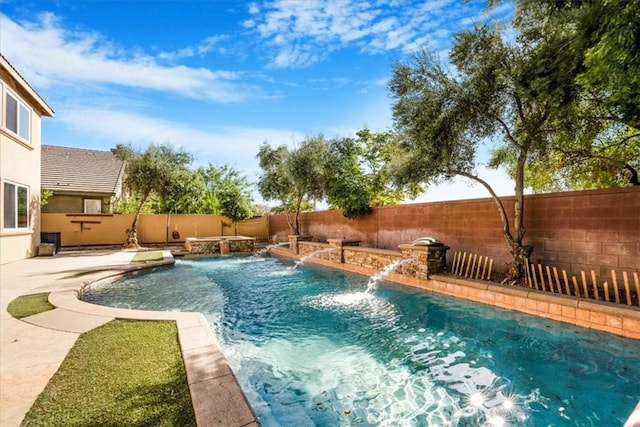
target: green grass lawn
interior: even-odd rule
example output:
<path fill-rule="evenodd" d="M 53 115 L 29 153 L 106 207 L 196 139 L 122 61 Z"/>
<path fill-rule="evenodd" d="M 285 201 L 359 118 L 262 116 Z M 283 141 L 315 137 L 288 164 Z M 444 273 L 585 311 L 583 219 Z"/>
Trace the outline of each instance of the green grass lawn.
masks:
<path fill-rule="evenodd" d="M 22 426 L 196 426 L 175 321 L 148 321 L 114 320 L 103 326 L 82 334 L 44 390 L 38 398 L 22 422 Z"/>
<path fill-rule="evenodd" d="M 143 262 L 156 261 L 160 261 L 164 260 L 162 252 L 155 251 L 151 251 L 149 252 L 139 252 L 135 254 L 132 260 L 132 262 Z"/>
<path fill-rule="evenodd" d="M 7 307 L 7 312 L 14 317 L 19 319 L 40 313 L 46 311 L 56 308 L 48 302 L 49 293 L 39 293 L 37 294 L 27 295 L 21 296 L 11 301 Z"/>

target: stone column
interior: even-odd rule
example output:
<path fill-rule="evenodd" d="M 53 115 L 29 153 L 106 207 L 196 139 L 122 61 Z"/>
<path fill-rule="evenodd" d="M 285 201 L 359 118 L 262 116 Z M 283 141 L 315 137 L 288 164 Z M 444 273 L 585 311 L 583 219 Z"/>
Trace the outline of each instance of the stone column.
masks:
<path fill-rule="evenodd" d="M 331 261 L 339 263 L 344 263 L 344 256 L 343 247 L 348 246 L 359 246 L 360 241 L 353 239 L 327 239 L 327 241 L 331 247 L 336 249 L 328 254 Z"/>
<path fill-rule="evenodd" d="M 415 260 L 416 268 L 416 278 L 426 280 L 428 279 L 430 274 L 436 274 L 441 273 L 446 270 L 446 252 L 449 248 L 448 246 L 440 245 L 427 246 L 423 245 L 401 244 L 399 248 L 405 258 L 412 258 Z"/>
<path fill-rule="evenodd" d="M 289 250 L 295 254 L 299 254 L 299 249 L 298 242 L 301 241 L 310 241 L 312 240 L 312 236 L 295 235 L 290 235 L 288 236 L 289 240 Z"/>
<path fill-rule="evenodd" d="M 413 266 L 415 269 L 415 274 L 416 278 L 424 280 L 428 279 L 427 260 L 427 246 L 416 246 L 409 244 L 402 244 L 397 247 L 401 250 L 403 258 L 410 258 L 414 259 Z"/>

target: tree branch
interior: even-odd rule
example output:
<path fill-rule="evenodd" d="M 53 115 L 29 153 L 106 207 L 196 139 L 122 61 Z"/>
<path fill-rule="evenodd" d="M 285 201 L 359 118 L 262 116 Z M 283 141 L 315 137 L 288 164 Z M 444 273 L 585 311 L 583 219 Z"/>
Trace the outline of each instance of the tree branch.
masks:
<path fill-rule="evenodd" d="M 503 224 L 503 234 L 509 242 L 511 246 L 515 243 L 510 231 L 509 221 L 503 204 L 499 197 L 488 183 L 479 177 L 475 175 L 462 171 L 455 171 L 456 174 L 467 178 L 477 182 L 481 184 L 490 194 L 496 204 L 497 208 Z"/>

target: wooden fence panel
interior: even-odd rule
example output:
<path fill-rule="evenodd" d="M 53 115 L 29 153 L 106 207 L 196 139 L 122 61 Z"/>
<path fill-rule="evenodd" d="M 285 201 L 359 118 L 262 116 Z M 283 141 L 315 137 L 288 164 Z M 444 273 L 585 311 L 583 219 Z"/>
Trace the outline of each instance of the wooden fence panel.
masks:
<path fill-rule="evenodd" d="M 493 264 L 493 260 L 488 257 L 479 256 L 476 254 L 469 254 L 468 258 L 466 252 L 454 252 L 452 262 L 451 273 L 458 276 L 479 280 L 490 280 Z"/>
<path fill-rule="evenodd" d="M 551 268 L 540 264 L 526 264 L 525 269 L 527 286 L 542 291 L 590 299 L 605 301 L 618 304 L 635 305 L 640 306 L 640 284 L 637 273 L 633 272 L 634 281 L 633 288 L 626 271 L 622 271 L 622 282 L 618 281 L 619 275 L 616 270 L 611 269 L 611 280 L 599 284 L 594 270 L 589 272 L 591 283 L 589 287 L 587 272 L 581 271 L 580 278 L 582 285 L 582 293 L 577 276 L 572 276 L 570 281 L 566 270 L 559 271 L 556 267 Z M 541 287 L 537 286 L 539 280 Z"/>

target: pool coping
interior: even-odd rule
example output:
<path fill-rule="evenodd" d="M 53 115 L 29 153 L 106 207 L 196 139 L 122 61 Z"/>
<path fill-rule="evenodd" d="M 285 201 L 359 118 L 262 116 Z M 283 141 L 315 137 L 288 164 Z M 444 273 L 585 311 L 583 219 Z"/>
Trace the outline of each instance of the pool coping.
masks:
<path fill-rule="evenodd" d="M 28 317 L 21 320 L 35 325 L 60 330 L 70 330 L 69 324 L 75 324 L 70 332 L 80 333 L 98 326 L 114 319 L 139 320 L 156 320 L 175 321 L 197 426 L 204 427 L 258 427 L 260 424 L 226 359 L 219 347 L 204 315 L 198 312 L 178 312 L 122 309 L 97 305 L 81 301 L 79 297 L 88 287 L 111 282 L 122 277 L 149 270 L 170 267 L 176 262 L 169 250 L 162 250 L 163 260 L 147 262 L 139 265 L 120 266 L 116 269 L 106 269 L 81 275 L 83 279 L 64 284 L 49 293 L 49 302 L 60 312 L 55 314 L 56 320 L 38 315 Z"/>

